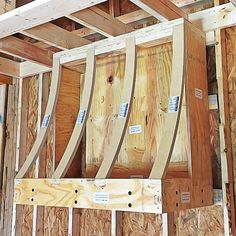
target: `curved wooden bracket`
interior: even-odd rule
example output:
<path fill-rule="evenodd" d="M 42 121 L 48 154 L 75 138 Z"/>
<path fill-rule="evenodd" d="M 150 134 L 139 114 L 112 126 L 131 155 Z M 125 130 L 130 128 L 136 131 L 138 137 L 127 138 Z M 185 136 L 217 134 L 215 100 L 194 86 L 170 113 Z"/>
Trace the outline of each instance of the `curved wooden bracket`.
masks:
<path fill-rule="evenodd" d="M 121 102 L 119 116 L 115 123 L 113 130 L 110 144 L 105 148 L 104 154 L 104 158 L 100 167 L 96 175 L 96 178 L 105 178 L 109 176 L 113 166 L 116 160 L 120 150 L 125 134 L 129 119 L 132 104 L 135 85 L 136 74 L 136 51 L 135 38 L 127 38 L 126 45 L 126 56 L 125 77 L 125 81 L 122 99 Z"/>
<path fill-rule="evenodd" d="M 58 58 L 54 58 L 53 64 L 52 79 L 50 88 L 50 92 L 48 102 L 45 113 L 39 133 L 33 146 L 23 165 L 16 176 L 16 178 L 20 179 L 24 177 L 30 169 L 33 164 L 37 158 L 45 142 L 46 138 L 48 134 L 50 124 L 53 119 L 53 117 L 55 110 L 57 102 L 59 92 L 61 77 L 61 70 L 60 59 Z"/>
<path fill-rule="evenodd" d="M 170 97 L 168 111 L 165 115 L 165 124 L 162 136 L 156 158 L 153 165 L 149 178 L 152 179 L 161 179 L 165 176 L 166 170 L 169 164 L 172 154 L 176 138 L 179 125 L 184 89 L 184 81 L 185 63 L 184 65 L 185 57 L 185 24 L 181 24 L 173 28 L 173 49 L 172 76 L 170 92 Z"/>
<path fill-rule="evenodd" d="M 85 129 L 86 124 L 89 114 L 90 111 L 93 94 L 95 81 L 95 50 L 94 48 L 90 48 L 87 52 L 86 66 L 85 79 L 84 90 L 80 106 L 80 110 L 78 114 L 77 120 L 70 139 L 66 149 L 60 162 L 52 177 L 53 178 L 58 179 L 64 177 L 73 160 L 74 157 L 81 140 Z"/>

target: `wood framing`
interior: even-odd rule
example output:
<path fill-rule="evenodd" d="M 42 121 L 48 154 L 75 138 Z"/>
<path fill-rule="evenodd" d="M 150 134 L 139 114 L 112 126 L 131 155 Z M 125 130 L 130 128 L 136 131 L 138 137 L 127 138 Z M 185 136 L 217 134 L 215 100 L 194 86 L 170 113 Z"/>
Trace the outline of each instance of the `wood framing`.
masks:
<path fill-rule="evenodd" d="M 0 57 L 0 73 L 10 76 L 17 77 L 19 77 L 20 71 L 20 64 L 11 60 L 4 58 Z"/>
<path fill-rule="evenodd" d="M 175 5 L 175 4 L 168 0 L 130 0 L 134 3 L 147 12 L 155 17 L 159 20 L 162 21 L 166 21 L 175 19 L 179 18 L 183 18 L 187 19 L 187 14 Z"/>
<path fill-rule="evenodd" d="M 164 134 L 162 137 L 157 155 L 152 169 L 150 174 L 150 178 L 158 178 L 160 179 L 164 177 L 166 169 L 170 160 L 173 150 L 175 141 L 177 134 L 179 123 L 181 111 L 183 97 L 184 85 L 184 80 L 185 58 L 185 45 L 186 41 L 184 24 L 180 24 L 174 28 L 173 37 L 173 59 L 174 65 L 172 71 L 172 76 L 170 92 L 169 113 L 166 113 L 165 121 Z M 175 62 L 179 61 L 178 66 L 175 66 Z"/>
<path fill-rule="evenodd" d="M 95 62 L 94 48 L 92 48 L 88 50 L 87 54 L 86 65 L 85 82 L 83 90 L 84 90 L 80 105 L 80 110 L 78 114 L 75 126 L 72 134 L 66 149 L 59 164 L 52 177 L 53 178 L 58 179 L 64 177 L 73 160 L 83 135 L 90 110 L 92 98 L 94 88 L 95 78 Z"/>
<path fill-rule="evenodd" d="M 55 60 L 54 58 L 53 76 L 51 84 L 51 88 L 49 96 L 48 102 L 43 121 L 42 122 L 41 128 L 38 135 L 36 140 L 29 154 L 26 159 L 26 161 L 21 168 L 16 176 L 18 177 L 16 178 L 23 178 L 27 173 L 30 169 L 30 168 L 34 163 L 40 152 L 46 139 L 47 135 L 49 131 L 49 127 L 52 121 L 55 110 L 56 105 L 60 86 L 60 75 L 61 67 L 60 62 L 58 58 L 56 58 Z"/>
<path fill-rule="evenodd" d="M 116 161 L 121 147 L 128 124 L 130 114 L 132 105 L 135 86 L 136 74 L 135 76 L 136 68 L 136 51 L 135 38 L 128 38 L 126 44 L 126 58 L 125 75 L 125 79 L 124 77 L 125 82 L 124 86 L 118 118 L 115 122 L 111 139 L 109 145 L 105 148 L 103 160 L 101 165 L 95 178 L 102 179 L 108 178 L 111 172 L 112 168 Z"/>
<path fill-rule="evenodd" d="M 38 47 L 33 45 L 33 44 L 26 42 L 13 36 L 9 36 L 0 40 L 0 52 L 2 52 L 19 58 L 24 59 L 48 66 L 52 67 L 52 62 L 53 56 L 52 52 L 49 51 Z"/>
<path fill-rule="evenodd" d="M 89 46 L 85 46 L 81 48 L 55 54 L 53 73 L 53 83 L 48 106 L 39 135 L 32 150 L 22 168 L 16 176 L 15 189 L 15 204 L 38 205 L 81 208 L 104 209 L 123 211 L 136 211 L 154 213 L 172 212 L 178 210 L 211 205 L 213 196 L 212 185 L 209 135 L 208 118 L 208 100 L 206 79 L 205 36 L 198 28 L 183 19 L 178 19 L 169 28 L 167 35 L 173 33 L 173 65 L 169 104 L 168 110 L 165 116 L 166 127 L 162 135 L 162 141 L 160 146 L 164 151 L 158 151 L 153 169 L 148 179 L 107 179 L 112 169 L 121 146 L 126 129 L 134 93 L 136 59 L 135 52 L 136 45 L 154 46 L 160 40 L 162 33 L 155 27 L 139 30 L 136 34 L 131 33 L 113 40 L 108 39 L 101 45 L 96 42 Z M 87 63 L 87 73 L 84 93 L 88 92 L 84 108 L 82 101 L 81 110 L 87 110 L 85 114 L 80 111 L 77 120 L 81 121 L 85 117 L 91 101 L 94 73 L 93 67 L 95 55 L 102 55 L 116 51 L 117 54 L 126 47 L 126 63 L 123 93 L 121 97 L 121 107 L 119 116 L 114 123 L 110 142 L 104 151 L 103 161 L 99 169 L 95 179 L 58 179 L 65 175 L 81 137 L 83 126 L 78 127 L 77 134 L 73 133 L 65 154 L 64 158 L 53 176 L 54 179 L 22 179 L 30 168 L 39 152 L 47 134 L 47 128 L 54 113 L 53 107 L 57 100 L 57 90 L 60 82 L 60 68 L 63 64 L 78 60 L 79 64 L 87 55 L 87 51 L 92 50 Z M 168 167 L 178 128 L 180 115 L 184 109 L 187 122 L 188 136 L 187 140 L 188 162 L 188 174 L 184 177 L 167 178 L 166 171 Z M 181 59 L 179 64 L 179 54 Z"/>
<path fill-rule="evenodd" d="M 22 32 L 23 34 L 41 41 L 53 46 L 57 47 L 63 50 L 82 46 L 90 43 L 90 41 L 84 38 L 78 36 L 66 30 L 51 23 L 45 23 L 45 24 L 26 30 Z"/>
<path fill-rule="evenodd" d="M 95 0 L 91 1 L 85 0 L 63 0 L 59 2 L 52 0 L 48 0 L 40 1 L 42 0 L 37 0 L 30 3 L 11 11 L 4 14 L 0 16 L 0 22 L 1 26 L 0 33 L 0 38 L 2 38 L 25 30 L 58 18 L 89 7 L 105 1 L 107 0 Z"/>
<path fill-rule="evenodd" d="M 97 32 L 107 37 L 116 36 L 130 32 L 134 30 L 133 28 L 123 23 L 122 22 L 96 7 L 91 7 L 91 8 L 76 12 L 67 17 L 69 18 Z"/>

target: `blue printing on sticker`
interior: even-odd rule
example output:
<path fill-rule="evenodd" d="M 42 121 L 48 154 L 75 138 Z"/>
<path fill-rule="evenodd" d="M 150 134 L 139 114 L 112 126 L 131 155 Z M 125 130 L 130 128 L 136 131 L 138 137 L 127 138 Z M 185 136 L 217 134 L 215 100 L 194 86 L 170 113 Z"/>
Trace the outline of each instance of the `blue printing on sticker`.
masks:
<path fill-rule="evenodd" d="M 86 110 L 80 110 L 78 116 L 77 117 L 76 124 L 82 124 L 84 121 L 85 116 L 86 112 Z"/>
<path fill-rule="evenodd" d="M 42 126 L 43 128 L 47 127 L 49 123 L 50 115 L 45 115 L 43 121 L 42 122 Z"/>
<path fill-rule="evenodd" d="M 127 114 L 128 107 L 128 103 L 123 103 L 120 105 L 119 118 L 125 118 Z"/>
<path fill-rule="evenodd" d="M 179 104 L 179 96 L 172 96 L 170 99 L 168 107 L 168 111 L 169 113 L 176 112 L 177 112 Z"/>
<path fill-rule="evenodd" d="M 3 117 L 1 113 L 0 116 L 0 124 L 3 124 Z"/>

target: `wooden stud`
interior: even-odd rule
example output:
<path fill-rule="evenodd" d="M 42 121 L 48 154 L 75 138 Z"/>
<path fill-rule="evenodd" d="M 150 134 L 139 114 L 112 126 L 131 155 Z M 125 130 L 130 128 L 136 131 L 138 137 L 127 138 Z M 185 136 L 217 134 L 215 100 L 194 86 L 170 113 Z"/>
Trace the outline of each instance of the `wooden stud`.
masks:
<path fill-rule="evenodd" d="M 133 100 L 133 96 L 134 92 L 136 75 L 136 47 L 134 38 L 129 38 L 131 39 L 127 39 L 126 46 L 126 60 L 125 73 L 125 77 L 124 81 L 125 81 L 121 102 L 119 115 L 115 122 L 112 134 L 109 145 L 107 145 L 104 151 L 104 155 L 102 163 L 96 175 L 96 178 L 105 178 L 109 176 L 111 172 L 113 165 L 114 165 L 120 150 L 124 137 L 128 123 L 131 109 Z"/>
<path fill-rule="evenodd" d="M 61 160 L 59 164 L 52 177 L 56 179 L 64 177 L 75 155 L 83 135 L 90 110 L 92 99 L 93 92 L 94 88 L 95 78 L 95 61 L 94 48 L 88 49 L 86 64 L 85 82 L 83 95 L 81 99 L 80 108 L 75 126 L 69 142 Z"/>

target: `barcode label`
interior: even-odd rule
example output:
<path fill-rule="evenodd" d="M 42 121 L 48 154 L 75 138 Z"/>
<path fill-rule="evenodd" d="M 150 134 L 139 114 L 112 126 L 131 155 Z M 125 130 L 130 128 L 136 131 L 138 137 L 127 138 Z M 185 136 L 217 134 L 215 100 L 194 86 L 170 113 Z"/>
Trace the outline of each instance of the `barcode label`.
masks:
<path fill-rule="evenodd" d="M 202 99 L 203 97 L 203 91 L 201 89 L 195 88 L 195 97 L 199 99 Z"/>
<path fill-rule="evenodd" d="M 181 192 L 181 202 L 187 204 L 185 203 L 190 203 L 190 192 Z"/>
<path fill-rule="evenodd" d="M 86 110 L 80 110 L 78 116 L 77 117 L 76 124 L 82 124 L 84 121 L 85 116 L 86 112 Z"/>
<path fill-rule="evenodd" d="M 133 125 L 135 126 L 130 126 L 129 129 L 129 134 L 138 134 L 142 133 L 142 126 L 140 125 Z"/>
<path fill-rule="evenodd" d="M 179 96 L 172 96 L 169 101 L 168 110 L 169 113 L 173 113 L 178 111 L 179 101 Z"/>
<path fill-rule="evenodd" d="M 109 203 L 109 193 L 107 192 L 95 192 L 93 198 L 94 203 L 100 204 L 104 204 Z"/>
<path fill-rule="evenodd" d="M 123 103 L 120 105 L 119 118 L 125 118 L 127 114 L 128 107 L 128 103 Z"/>
<path fill-rule="evenodd" d="M 49 123 L 50 115 L 45 115 L 43 120 L 42 123 L 42 127 L 45 128 L 47 127 Z"/>

